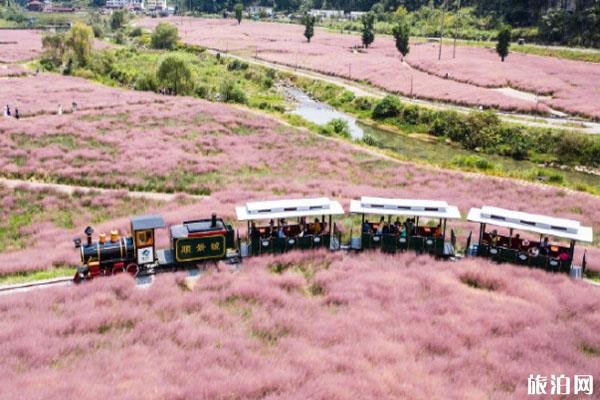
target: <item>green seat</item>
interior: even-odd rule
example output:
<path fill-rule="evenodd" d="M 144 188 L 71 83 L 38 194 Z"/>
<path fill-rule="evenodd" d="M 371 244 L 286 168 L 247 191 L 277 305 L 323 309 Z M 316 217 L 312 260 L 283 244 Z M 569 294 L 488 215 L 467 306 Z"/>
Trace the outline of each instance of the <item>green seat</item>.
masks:
<path fill-rule="evenodd" d="M 362 249 L 370 249 L 371 245 L 371 237 L 372 235 L 367 233 L 363 233 L 361 237 L 361 245 Z"/>
<path fill-rule="evenodd" d="M 302 249 L 311 249 L 313 246 L 313 237 L 312 235 L 309 235 L 305 236 L 298 238 L 299 244 L 299 248 Z"/>
<path fill-rule="evenodd" d="M 276 253 L 282 253 L 286 251 L 286 244 L 287 238 L 273 238 L 273 251 Z"/>
<path fill-rule="evenodd" d="M 397 248 L 396 243 L 397 245 L 397 236 L 393 235 L 386 234 L 382 236 L 382 250 L 387 253 L 395 253 Z"/>
<path fill-rule="evenodd" d="M 264 238 L 260 240 L 260 252 L 261 254 L 265 254 L 272 253 L 273 251 L 273 239 L 269 238 Z"/>
<path fill-rule="evenodd" d="M 562 261 L 561 264 L 561 272 L 570 273 L 571 268 L 572 264 L 572 260 L 568 259 L 570 260 Z"/>
<path fill-rule="evenodd" d="M 424 238 L 420 236 L 411 236 L 409 239 L 409 248 L 414 250 L 418 252 L 419 253 L 423 252 L 424 246 Z"/>
<path fill-rule="evenodd" d="M 299 238 L 293 237 L 287 237 L 289 238 L 285 238 L 286 242 L 286 247 L 285 245 L 286 251 L 289 251 L 299 248 L 298 239 Z"/>
<path fill-rule="evenodd" d="M 397 249 L 401 251 L 406 251 L 408 248 L 409 242 L 409 238 L 401 236 L 400 236 L 396 238 L 397 242 Z"/>
<path fill-rule="evenodd" d="M 500 252 L 499 259 L 502 262 L 512 263 L 516 263 L 517 261 L 517 256 L 518 252 L 516 250 L 505 248 L 500 248 Z"/>
<path fill-rule="evenodd" d="M 500 262 L 501 260 L 501 249 L 498 247 L 496 247 L 490 246 L 488 251 L 489 257 L 493 260 L 497 262 Z"/>
<path fill-rule="evenodd" d="M 489 251 L 489 246 L 485 244 L 483 244 L 478 247 L 478 256 L 483 257 L 488 257 L 490 256 Z"/>
<path fill-rule="evenodd" d="M 251 243 L 251 254 L 254 256 L 256 256 L 260 254 L 260 245 L 261 247 L 260 239 L 258 240 L 252 240 Z"/>
<path fill-rule="evenodd" d="M 331 236 L 328 234 L 324 234 L 317 237 L 315 237 L 315 241 L 318 240 L 320 241 L 322 247 L 323 247 L 326 249 L 330 249 L 331 241 Z"/>
<path fill-rule="evenodd" d="M 525 265 L 529 266 L 531 263 L 531 257 L 527 252 L 521 251 L 522 252 L 517 252 L 515 262 L 520 265 Z"/>
<path fill-rule="evenodd" d="M 538 268 L 546 269 L 547 265 L 547 257 L 546 257 L 542 255 L 539 255 L 535 257 L 531 257 L 531 261 L 530 265 L 531 265 Z"/>
<path fill-rule="evenodd" d="M 556 258 L 550 258 L 549 256 L 548 263 L 548 270 L 552 272 L 559 272 L 561 269 L 562 264 L 560 260 Z"/>
<path fill-rule="evenodd" d="M 434 237 L 424 237 L 423 240 L 424 245 L 424 249 L 427 253 L 431 254 L 435 254 L 436 238 Z"/>
<path fill-rule="evenodd" d="M 382 243 L 382 236 L 380 235 L 372 235 L 371 238 L 370 248 L 376 249 L 379 248 L 380 250 Z"/>

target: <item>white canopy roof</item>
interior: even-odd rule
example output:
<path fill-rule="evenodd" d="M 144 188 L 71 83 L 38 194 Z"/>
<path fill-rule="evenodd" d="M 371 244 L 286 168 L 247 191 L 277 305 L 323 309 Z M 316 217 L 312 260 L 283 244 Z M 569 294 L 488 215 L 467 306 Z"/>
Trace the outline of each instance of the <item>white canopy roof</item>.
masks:
<path fill-rule="evenodd" d="M 367 197 L 363 196 L 360 200 L 352 200 L 350 207 L 351 213 L 386 215 L 411 216 L 440 219 L 438 218 L 451 219 L 461 219 L 460 212 L 457 207 L 448 205 L 445 201 L 422 200 Z"/>
<path fill-rule="evenodd" d="M 250 202 L 243 206 L 236 207 L 236 212 L 238 220 L 243 221 L 251 220 L 272 219 L 287 218 L 307 216 L 338 215 L 344 214 L 344 210 L 338 201 L 332 201 L 328 198 L 308 198 L 306 199 L 292 199 L 257 202 Z"/>
<path fill-rule="evenodd" d="M 585 242 L 592 242 L 593 235 L 592 228 L 583 226 L 577 221 L 515 211 L 494 207 L 485 206 L 481 208 L 472 208 L 469 212 L 467 219 L 470 221 L 538 233 L 543 235 L 547 235 Z"/>

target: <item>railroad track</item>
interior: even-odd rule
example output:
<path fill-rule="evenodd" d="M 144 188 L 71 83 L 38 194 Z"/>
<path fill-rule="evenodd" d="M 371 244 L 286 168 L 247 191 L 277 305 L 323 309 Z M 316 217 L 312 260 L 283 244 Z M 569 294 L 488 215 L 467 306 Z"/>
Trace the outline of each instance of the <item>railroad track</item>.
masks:
<path fill-rule="evenodd" d="M 18 284 L 4 285 L 0 286 L 0 295 L 9 294 L 19 292 L 24 292 L 32 290 L 46 287 L 57 286 L 67 286 L 71 285 L 73 281 L 73 277 L 64 277 L 60 278 L 56 278 L 47 280 L 27 282 Z"/>
<path fill-rule="evenodd" d="M 62 277 L 47 280 L 35 281 L 17 284 L 7 285 L 0 285 L 0 296 L 50 287 L 57 286 L 69 286 L 73 285 L 73 277 Z M 135 278 L 136 284 L 139 288 L 145 288 L 151 286 L 157 275 L 178 272 L 186 272 L 188 281 L 193 282 L 202 276 L 205 272 L 205 268 L 192 268 L 173 271 L 169 269 L 159 270 L 153 272 L 140 275 Z M 231 263 L 224 263 L 225 266 L 231 273 L 239 271 L 241 264 L 236 262 Z M 222 267 L 215 266 L 218 270 Z"/>

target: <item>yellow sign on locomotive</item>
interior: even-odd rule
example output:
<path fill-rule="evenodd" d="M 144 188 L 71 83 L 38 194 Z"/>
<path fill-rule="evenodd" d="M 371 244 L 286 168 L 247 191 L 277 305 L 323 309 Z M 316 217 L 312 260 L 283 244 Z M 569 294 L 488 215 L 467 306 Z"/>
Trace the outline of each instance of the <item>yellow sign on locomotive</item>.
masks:
<path fill-rule="evenodd" d="M 221 235 L 216 235 L 214 236 L 210 236 L 194 238 L 187 238 L 177 239 L 175 243 L 175 254 L 177 262 L 187 262 L 196 261 L 214 258 L 221 258 L 225 256 L 226 251 L 225 236 Z"/>

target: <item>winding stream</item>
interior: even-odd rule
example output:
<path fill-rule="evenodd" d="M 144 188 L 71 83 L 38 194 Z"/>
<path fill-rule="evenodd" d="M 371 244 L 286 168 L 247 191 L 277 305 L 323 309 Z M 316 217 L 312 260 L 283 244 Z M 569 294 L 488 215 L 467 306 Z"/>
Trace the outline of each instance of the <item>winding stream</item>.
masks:
<path fill-rule="evenodd" d="M 392 151 L 408 161 L 423 161 L 435 165 L 452 165 L 461 157 L 477 155 L 477 153 L 446 143 L 442 140 L 425 134 L 409 134 L 394 132 L 361 123 L 354 117 L 339 111 L 329 105 L 314 99 L 297 87 L 289 86 L 282 86 L 281 89 L 293 108 L 289 113 L 298 115 L 310 122 L 320 125 L 324 125 L 334 119 L 342 119 L 348 122 L 351 137 L 356 140 L 361 140 L 365 137 L 370 137 L 378 148 Z M 485 158 L 494 164 L 497 169 L 511 171 L 537 170 L 541 167 L 530 161 L 517 161 L 510 158 L 486 154 Z M 564 170 L 547 167 L 546 170 L 552 170 L 562 175 L 573 184 L 583 184 L 598 187 L 597 176 L 573 170 Z"/>

